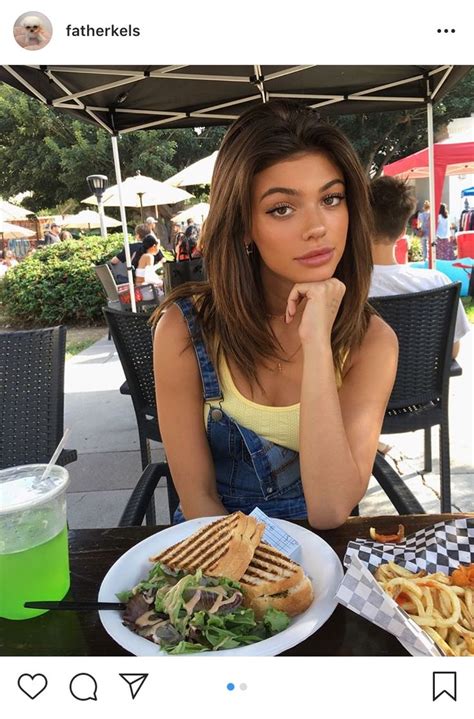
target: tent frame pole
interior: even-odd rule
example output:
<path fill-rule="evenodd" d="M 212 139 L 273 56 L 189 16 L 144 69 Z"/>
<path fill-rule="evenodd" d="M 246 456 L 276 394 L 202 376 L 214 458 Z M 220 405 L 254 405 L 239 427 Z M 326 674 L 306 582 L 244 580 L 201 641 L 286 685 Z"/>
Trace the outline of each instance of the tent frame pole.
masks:
<path fill-rule="evenodd" d="M 122 195 L 122 180 L 117 135 L 111 135 L 115 172 L 119 197 L 121 219 L 124 238 L 124 247 L 126 260 L 128 281 L 129 287 L 132 312 L 136 312 L 136 303 L 134 289 L 134 285 L 131 261 L 130 248 L 128 238 L 127 222 L 125 208 Z"/>
<path fill-rule="evenodd" d="M 433 112 L 433 104 L 431 98 L 431 93 L 427 103 L 427 118 L 428 140 L 428 156 L 429 178 L 429 191 L 430 213 L 430 232 L 428 244 L 428 266 L 431 270 L 435 265 L 436 256 L 435 247 L 437 213 L 435 205 L 435 170 L 434 147 Z"/>

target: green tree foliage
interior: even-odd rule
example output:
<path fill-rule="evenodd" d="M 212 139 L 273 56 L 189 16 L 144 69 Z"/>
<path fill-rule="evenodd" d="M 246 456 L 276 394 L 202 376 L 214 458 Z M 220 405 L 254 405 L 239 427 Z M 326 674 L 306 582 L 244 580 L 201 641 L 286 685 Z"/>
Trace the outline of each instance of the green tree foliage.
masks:
<path fill-rule="evenodd" d="M 384 165 L 423 149 L 428 145 L 426 106 L 415 110 L 409 110 L 366 114 L 362 113 L 342 116 L 335 119 L 334 123 L 347 134 L 358 153 L 369 174 L 376 176 L 380 174 Z M 473 68 L 442 101 L 434 105 L 434 129 L 435 135 L 446 128 L 449 122 L 455 118 L 468 117 L 474 112 L 474 70 Z"/>
<path fill-rule="evenodd" d="M 0 195 L 7 197 L 29 189 L 35 194 L 23 203 L 32 209 L 57 207 L 72 197 L 79 201 L 90 194 L 86 181 L 87 174 L 106 174 L 111 185 L 116 183 L 110 137 L 105 130 L 48 107 L 7 85 L 0 85 Z M 122 135 L 119 139 L 122 178 L 134 175 L 138 171 L 145 175 L 164 180 L 193 162 L 213 152 L 219 145 L 225 128 L 207 128 L 201 131 L 190 129 L 174 129 L 139 131 Z"/>

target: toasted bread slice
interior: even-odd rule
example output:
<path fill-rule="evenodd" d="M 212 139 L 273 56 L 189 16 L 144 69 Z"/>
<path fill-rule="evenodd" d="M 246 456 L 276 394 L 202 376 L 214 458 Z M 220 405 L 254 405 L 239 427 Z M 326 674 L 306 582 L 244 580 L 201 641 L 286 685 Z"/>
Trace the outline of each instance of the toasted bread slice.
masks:
<path fill-rule="evenodd" d="M 245 572 L 252 559 L 255 549 L 259 545 L 264 529 L 264 525 L 256 521 L 253 517 L 247 516 L 240 512 L 235 512 L 202 528 L 186 539 L 174 545 L 155 557 L 150 561 L 163 563 L 171 569 L 194 573 L 199 567 L 204 574 L 210 576 L 227 577 L 234 580 L 239 580 Z"/>
<path fill-rule="evenodd" d="M 296 585 L 285 591 L 270 595 L 267 594 L 259 597 L 244 597 L 244 606 L 254 609 L 256 619 L 261 619 L 269 608 L 277 609 L 287 613 L 290 617 L 295 616 L 305 611 L 311 604 L 314 598 L 314 594 L 312 584 L 308 577 L 303 577 L 303 579 Z"/>
<path fill-rule="evenodd" d="M 251 562 L 240 580 L 243 590 L 248 597 L 256 597 L 284 592 L 299 584 L 304 578 L 304 573 L 302 568 L 278 550 L 262 541 L 256 549 Z"/>

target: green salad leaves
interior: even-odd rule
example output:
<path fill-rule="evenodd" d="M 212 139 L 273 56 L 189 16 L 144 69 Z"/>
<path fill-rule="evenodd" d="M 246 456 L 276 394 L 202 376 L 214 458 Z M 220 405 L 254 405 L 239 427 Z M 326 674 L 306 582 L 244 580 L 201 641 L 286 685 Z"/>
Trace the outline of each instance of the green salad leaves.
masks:
<path fill-rule="evenodd" d="M 287 628 L 289 624 L 289 618 L 285 613 L 272 608 L 267 610 L 262 620 L 256 620 L 252 609 L 243 607 L 244 596 L 239 583 L 229 579 L 203 576 L 200 570 L 193 574 L 174 572 L 157 562 L 150 571 L 148 578 L 130 590 L 118 593 L 117 598 L 128 605 L 123 616 L 124 624 L 141 636 L 159 645 L 166 652 L 172 654 L 184 654 L 223 649 L 231 649 L 263 640 Z"/>

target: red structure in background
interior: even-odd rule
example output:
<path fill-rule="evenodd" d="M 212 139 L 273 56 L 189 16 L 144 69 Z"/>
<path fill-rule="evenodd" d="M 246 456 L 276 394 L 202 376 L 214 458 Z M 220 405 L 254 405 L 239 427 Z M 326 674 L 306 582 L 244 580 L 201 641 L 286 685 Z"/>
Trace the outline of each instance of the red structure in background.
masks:
<path fill-rule="evenodd" d="M 406 235 L 397 240 L 395 244 L 395 257 L 398 264 L 406 264 L 408 261 L 408 239 Z"/>
<path fill-rule="evenodd" d="M 441 202 L 443 186 L 446 175 L 454 175 L 474 173 L 474 142 L 455 142 L 445 141 L 434 144 L 434 171 L 435 205 L 438 209 Z M 390 176 L 405 175 L 411 179 L 415 179 L 429 176 L 428 148 L 425 149 L 387 165 L 383 169 L 384 175 Z"/>
<path fill-rule="evenodd" d="M 457 254 L 458 258 L 468 257 L 474 259 L 474 231 L 465 231 L 457 234 Z"/>

